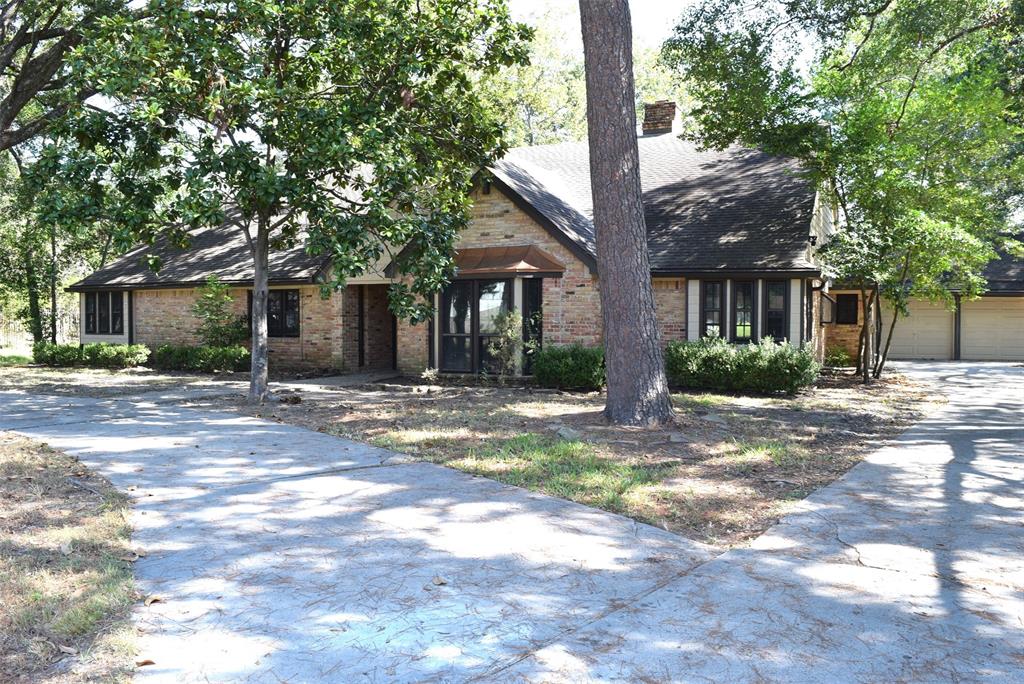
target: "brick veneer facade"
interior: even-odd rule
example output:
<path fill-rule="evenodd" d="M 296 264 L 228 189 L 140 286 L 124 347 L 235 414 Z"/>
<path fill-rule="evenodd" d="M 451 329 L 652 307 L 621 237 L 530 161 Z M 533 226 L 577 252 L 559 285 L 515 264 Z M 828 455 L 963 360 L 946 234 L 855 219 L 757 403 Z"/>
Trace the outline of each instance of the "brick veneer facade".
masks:
<path fill-rule="evenodd" d="M 601 314 L 598 281 L 587 265 L 498 189 L 493 187 L 488 194 L 478 190 L 473 195 L 473 215 L 469 225 L 459 238 L 457 248 L 535 245 L 554 257 L 566 267 L 561 278 L 544 278 L 542 291 L 544 345 L 563 345 L 575 343 L 592 346 L 601 344 Z M 674 279 L 654 279 L 655 299 L 663 342 L 686 339 L 686 287 L 684 278 Z M 418 373 L 427 367 L 429 357 L 428 324 L 413 326 L 403 321 L 397 325 L 398 369 L 408 373 Z"/>
<path fill-rule="evenodd" d="M 270 338 L 269 344 L 271 364 L 280 367 L 347 368 L 345 350 L 355 348 L 355 332 L 341 324 L 343 303 L 354 298 L 347 293 L 333 293 L 327 300 L 322 297 L 318 286 L 301 286 L 297 288 L 300 292 L 300 335 L 294 338 Z M 195 332 L 201 322 L 191 313 L 197 294 L 197 289 L 135 290 L 133 297 L 133 319 L 136 342 L 155 348 L 164 344 L 192 345 L 200 344 Z M 248 308 L 247 289 L 233 288 L 230 293 L 234 300 L 233 309 L 240 315 L 246 314 Z"/>
<path fill-rule="evenodd" d="M 853 359 L 857 358 L 859 353 L 862 316 L 860 294 L 854 290 L 833 290 L 828 293 L 834 298 L 837 294 L 852 294 L 858 297 L 857 314 L 858 318 L 856 324 L 846 324 L 826 323 L 821 329 L 822 333 L 821 337 L 824 348 L 823 353 L 830 348 L 837 347 L 845 349 Z"/>

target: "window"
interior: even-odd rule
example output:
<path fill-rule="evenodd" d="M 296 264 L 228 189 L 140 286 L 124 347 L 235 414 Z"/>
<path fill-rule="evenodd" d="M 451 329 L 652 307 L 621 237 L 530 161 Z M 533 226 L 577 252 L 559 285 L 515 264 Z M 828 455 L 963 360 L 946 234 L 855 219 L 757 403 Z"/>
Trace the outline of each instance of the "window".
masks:
<path fill-rule="evenodd" d="M 267 319 L 268 337 L 298 337 L 300 330 L 300 304 L 299 289 L 287 290 L 273 289 L 268 291 L 267 308 Z M 248 294 L 248 306 L 249 320 L 252 321 L 252 304 L 253 294 L 251 289 Z"/>
<path fill-rule="evenodd" d="M 119 291 L 103 291 L 85 293 L 85 334 L 118 335 L 124 334 L 124 293 Z"/>
<path fill-rule="evenodd" d="M 858 306 L 859 300 L 857 294 L 838 294 L 836 297 L 836 306 L 835 323 L 845 325 L 856 325 L 858 322 Z"/>
<path fill-rule="evenodd" d="M 716 281 L 702 281 L 701 316 L 701 327 L 703 336 L 724 336 L 724 331 L 722 327 L 723 315 L 723 283 Z"/>
<path fill-rule="evenodd" d="M 533 357 L 542 345 L 543 329 L 543 280 L 538 278 L 523 279 L 523 328 L 524 352 L 523 373 L 527 375 L 532 374 Z M 529 343 L 533 343 L 532 349 Z"/>
<path fill-rule="evenodd" d="M 733 285 L 733 334 L 732 338 L 734 342 L 749 342 L 755 338 L 755 332 L 754 315 L 755 311 L 754 298 L 755 284 L 750 281 L 735 281 Z"/>
<path fill-rule="evenodd" d="M 442 293 L 440 318 L 441 330 L 441 370 L 451 372 L 474 372 L 495 370 L 488 346 L 497 335 L 499 317 L 511 310 L 513 281 L 509 279 L 491 280 L 464 280 L 452 282 Z"/>
<path fill-rule="evenodd" d="M 472 370 L 472 311 L 473 281 L 455 281 L 447 287 L 442 296 L 442 310 L 441 331 L 442 335 L 441 352 L 441 368 L 448 371 L 461 372 L 468 372 Z"/>
<path fill-rule="evenodd" d="M 788 339 L 787 328 L 787 314 L 788 310 L 787 281 L 766 281 L 764 296 L 764 327 L 763 336 L 772 338 L 777 341 Z"/>

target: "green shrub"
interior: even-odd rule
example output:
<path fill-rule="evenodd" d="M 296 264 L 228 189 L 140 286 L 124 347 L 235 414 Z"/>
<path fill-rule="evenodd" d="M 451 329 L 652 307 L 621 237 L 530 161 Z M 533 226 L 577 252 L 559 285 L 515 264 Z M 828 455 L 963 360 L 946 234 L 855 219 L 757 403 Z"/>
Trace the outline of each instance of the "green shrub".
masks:
<path fill-rule="evenodd" d="M 163 370 L 180 370 L 205 372 L 240 371 L 248 370 L 251 362 L 249 350 L 240 345 L 219 347 L 201 346 L 163 345 L 156 350 L 153 356 L 153 367 Z"/>
<path fill-rule="evenodd" d="M 854 365 L 854 360 L 852 355 L 844 347 L 836 346 L 831 346 L 827 348 L 824 357 L 824 365 L 831 367 L 848 367 Z"/>
<path fill-rule="evenodd" d="M 42 341 L 33 345 L 33 360 L 37 363 L 51 366 L 68 367 L 81 365 L 93 367 L 118 369 L 138 366 L 144 364 L 150 356 L 150 350 L 144 345 L 128 345 L 104 343 L 93 343 L 82 346 L 69 344 L 53 344 Z"/>
<path fill-rule="evenodd" d="M 533 360 L 532 368 L 535 381 L 541 386 L 562 389 L 589 390 L 599 390 L 605 385 L 605 371 L 603 349 L 599 347 L 586 347 L 577 344 L 568 346 L 556 346 L 544 347 L 537 351 Z"/>
<path fill-rule="evenodd" d="M 670 385 L 679 388 L 766 393 L 784 392 L 792 394 L 814 382 L 820 370 L 810 351 L 792 346 L 786 342 L 779 344 L 767 339 L 755 344 L 743 345 L 732 345 L 719 338 L 707 337 L 695 342 L 674 342 L 669 344 L 665 352 L 666 372 Z"/>
<path fill-rule="evenodd" d="M 230 295 L 230 287 L 220 282 L 216 276 L 210 276 L 204 285 L 198 289 L 197 298 L 192 308 L 193 315 L 201 321 L 196 333 L 205 347 L 232 348 L 249 339 L 250 333 L 247 317 L 234 314 L 232 306 L 233 299 Z"/>
<path fill-rule="evenodd" d="M 84 365 L 94 367 L 117 369 L 135 367 L 145 364 L 151 354 L 149 348 L 140 344 L 127 345 L 96 343 L 84 345 L 82 349 L 82 360 Z"/>

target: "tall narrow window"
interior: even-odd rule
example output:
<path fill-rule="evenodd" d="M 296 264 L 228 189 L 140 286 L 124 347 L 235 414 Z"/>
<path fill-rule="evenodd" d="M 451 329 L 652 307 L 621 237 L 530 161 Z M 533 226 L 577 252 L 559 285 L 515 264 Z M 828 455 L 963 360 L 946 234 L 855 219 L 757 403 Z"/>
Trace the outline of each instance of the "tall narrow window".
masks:
<path fill-rule="evenodd" d="M 523 280 L 523 311 L 522 311 L 524 331 L 523 339 L 524 344 L 523 374 L 532 374 L 532 366 L 533 358 L 542 345 L 543 339 L 543 280 L 539 278 Z"/>
<path fill-rule="evenodd" d="M 124 300 L 123 293 L 119 292 L 112 292 L 110 295 L 110 333 L 117 335 L 123 334 L 124 330 Z"/>
<path fill-rule="evenodd" d="M 787 281 L 766 281 L 764 297 L 764 327 L 763 336 L 772 338 L 777 341 L 788 339 L 789 335 L 786 332 L 787 313 L 788 309 L 787 303 Z"/>
<path fill-rule="evenodd" d="M 97 299 L 98 293 L 94 292 L 85 293 L 85 330 L 86 334 L 97 334 L 97 321 L 96 317 L 97 311 Z"/>
<path fill-rule="evenodd" d="M 98 294 L 98 320 L 97 331 L 101 334 L 109 334 L 110 330 L 110 292 L 102 292 Z"/>
<path fill-rule="evenodd" d="M 740 281 L 733 283 L 733 342 L 748 342 L 754 339 L 755 334 L 754 315 L 755 311 L 754 304 L 754 283 L 749 281 L 744 282 Z"/>
<path fill-rule="evenodd" d="M 442 293 L 441 348 L 441 368 L 446 371 L 461 372 L 468 372 L 472 370 L 472 309 L 473 281 L 457 281 L 450 284 Z"/>
<path fill-rule="evenodd" d="M 723 318 L 723 283 L 718 281 L 702 281 L 702 335 L 707 336 L 724 336 L 724 331 L 722 326 Z"/>
<path fill-rule="evenodd" d="M 502 317 L 511 309 L 511 298 L 512 280 L 478 281 L 478 348 L 479 370 L 491 372 L 499 371 L 492 357 L 490 347 L 500 332 L 498 325 Z"/>

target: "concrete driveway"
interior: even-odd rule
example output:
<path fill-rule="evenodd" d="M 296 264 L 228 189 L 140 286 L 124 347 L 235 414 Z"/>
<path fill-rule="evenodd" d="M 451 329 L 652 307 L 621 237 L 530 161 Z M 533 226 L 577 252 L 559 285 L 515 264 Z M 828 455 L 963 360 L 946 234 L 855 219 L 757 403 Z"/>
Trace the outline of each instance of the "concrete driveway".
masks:
<path fill-rule="evenodd" d="M 906 369 L 941 381 L 953 399 L 945 409 L 802 503 L 799 509 L 747 548 L 716 556 L 706 547 L 624 518 L 426 464 L 407 462 L 391 452 L 281 424 L 142 401 L 105 401 L 0 393 L 0 429 L 15 430 L 78 456 L 135 496 L 136 542 L 148 552 L 135 566 L 142 592 L 162 600 L 137 610 L 143 656 L 156 662 L 139 670 L 140 681 L 356 682 L 427 681 L 1024 681 L 1024 368 L 993 364 L 944 364 Z"/>

